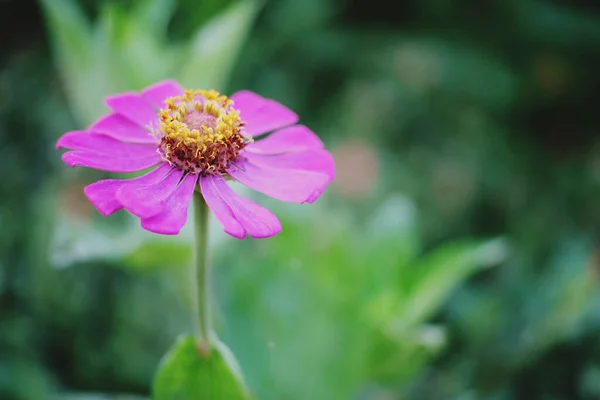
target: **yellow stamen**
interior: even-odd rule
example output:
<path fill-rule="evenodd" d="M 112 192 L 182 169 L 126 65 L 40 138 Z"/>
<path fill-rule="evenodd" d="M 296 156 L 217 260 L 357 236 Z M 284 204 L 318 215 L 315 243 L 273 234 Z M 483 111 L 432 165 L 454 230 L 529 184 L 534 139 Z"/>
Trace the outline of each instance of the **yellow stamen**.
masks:
<path fill-rule="evenodd" d="M 248 143 L 252 141 L 251 137 L 242 135 L 241 131 L 244 124 L 240 117 L 240 113 L 233 108 L 233 101 L 213 90 L 188 90 L 181 96 L 168 98 L 165 102 L 166 107 L 158 112 L 160 129 L 157 133 L 161 136 L 161 147 L 164 159 L 172 165 L 191 173 L 208 174 L 217 173 L 224 174 L 230 163 L 235 161 L 240 150 Z"/>

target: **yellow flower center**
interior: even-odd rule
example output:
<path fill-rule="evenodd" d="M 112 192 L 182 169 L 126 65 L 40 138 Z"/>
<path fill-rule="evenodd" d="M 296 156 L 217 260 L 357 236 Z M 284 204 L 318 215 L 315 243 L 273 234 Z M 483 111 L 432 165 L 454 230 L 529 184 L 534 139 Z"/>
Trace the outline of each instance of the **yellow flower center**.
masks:
<path fill-rule="evenodd" d="M 233 101 L 213 90 L 187 90 L 183 96 L 172 97 L 165 100 L 166 108 L 159 110 L 159 121 L 160 127 L 157 133 L 160 137 L 160 151 L 164 159 L 172 165 L 188 173 L 204 175 L 226 174 L 227 167 L 237 160 L 238 154 L 246 145 L 252 141 L 251 137 L 242 135 L 241 131 L 244 125 L 240 117 L 240 112 L 233 107 Z"/>

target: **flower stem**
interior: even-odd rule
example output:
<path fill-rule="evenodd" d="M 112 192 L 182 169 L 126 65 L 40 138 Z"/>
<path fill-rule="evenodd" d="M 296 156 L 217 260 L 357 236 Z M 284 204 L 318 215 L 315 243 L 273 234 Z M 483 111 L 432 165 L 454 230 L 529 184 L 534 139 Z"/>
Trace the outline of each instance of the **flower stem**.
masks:
<path fill-rule="evenodd" d="M 208 207 L 203 198 L 201 193 L 194 192 L 194 201 L 195 239 L 195 245 L 194 249 L 196 294 L 197 327 L 199 343 L 206 350 L 210 349 L 210 336 L 212 329 L 210 306 L 210 274 L 208 262 Z"/>

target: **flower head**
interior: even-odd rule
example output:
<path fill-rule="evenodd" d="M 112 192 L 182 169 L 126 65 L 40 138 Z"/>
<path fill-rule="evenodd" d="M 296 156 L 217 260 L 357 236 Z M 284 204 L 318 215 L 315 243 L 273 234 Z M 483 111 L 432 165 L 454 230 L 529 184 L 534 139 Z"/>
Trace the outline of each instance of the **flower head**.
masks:
<path fill-rule="evenodd" d="M 303 203 L 315 201 L 334 177 L 334 159 L 313 132 L 302 125 L 296 125 L 298 116 L 283 105 L 248 91 L 237 92 L 229 98 L 214 91 L 184 91 L 176 81 L 166 80 L 147 88 L 140 93 L 130 92 L 110 97 L 105 100 L 112 111 L 84 131 L 67 132 L 57 141 L 57 148 L 71 149 L 61 157 L 70 167 L 81 166 L 113 172 L 125 173 L 152 169 L 137 178 L 121 180 L 114 179 L 102 180 L 87 186 L 84 191 L 89 200 L 105 217 L 123 208 L 140 218 L 142 227 L 150 231 L 163 234 L 178 234 L 186 222 L 189 204 L 194 190 L 198 190 L 228 234 L 241 239 L 248 235 L 259 238 L 273 236 L 281 231 L 281 224 L 270 211 L 240 196 L 228 186 L 227 180 L 235 180 L 269 196 L 284 201 Z M 253 138 L 270 132 L 269 136 L 256 142 Z"/>

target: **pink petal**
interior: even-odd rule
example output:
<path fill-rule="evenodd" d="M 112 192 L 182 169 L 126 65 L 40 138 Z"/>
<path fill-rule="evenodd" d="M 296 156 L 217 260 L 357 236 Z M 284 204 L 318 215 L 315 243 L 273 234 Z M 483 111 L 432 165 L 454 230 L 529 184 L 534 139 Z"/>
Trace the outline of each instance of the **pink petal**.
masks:
<path fill-rule="evenodd" d="M 69 151 L 62 155 L 62 160 L 71 167 L 80 166 L 112 172 L 118 172 L 122 173 L 139 171 L 155 165 L 162 160 L 160 155 L 155 151 L 150 155 L 140 158 L 120 158 L 98 153 L 87 151 Z"/>
<path fill-rule="evenodd" d="M 255 203 L 240 196 L 228 186 L 223 177 L 219 176 L 212 176 L 201 178 L 200 183 L 201 189 L 206 201 L 216 215 L 218 220 L 223 224 L 226 232 L 235 237 L 241 239 L 244 237 L 246 232 L 253 238 L 264 238 L 276 235 L 280 232 L 282 228 L 280 223 L 276 216 L 269 210 Z M 207 196 L 211 200 L 206 200 Z M 215 209 L 212 205 L 216 205 Z M 242 228 L 241 232 L 238 228 Z"/>
<path fill-rule="evenodd" d="M 318 149 L 323 148 L 323 144 L 319 138 L 309 129 L 302 125 L 296 125 L 290 127 L 278 130 L 271 134 L 265 138 L 247 145 L 246 150 L 253 153 L 268 154 L 273 154 L 304 151 L 310 149 Z"/>
<path fill-rule="evenodd" d="M 126 185 L 134 183 L 143 184 L 147 184 L 162 179 L 165 175 L 172 167 L 165 163 L 147 174 L 143 175 L 139 177 L 127 180 L 120 180 L 114 179 L 102 180 L 85 187 L 84 192 L 87 197 L 100 213 L 107 216 L 123 208 L 122 204 L 117 200 L 116 195 L 117 190 Z"/>
<path fill-rule="evenodd" d="M 75 150 L 81 150 L 108 155 L 109 157 L 128 158 L 143 158 L 156 153 L 157 147 L 155 144 L 139 144 L 125 143 L 105 135 L 92 133 L 85 131 L 74 131 L 65 133 L 58 141 L 55 148 L 67 148 Z"/>
<path fill-rule="evenodd" d="M 227 171 L 233 178 L 250 187 L 271 197 L 284 201 L 302 203 L 307 202 L 312 203 L 319 197 L 327 185 L 330 181 L 329 176 L 318 172 L 289 169 L 278 169 L 255 165 L 247 160 L 241 160 L 234 166 Z"/>
<path fill-rule="evenodd" d="M 200 177 L 200 188 L 205 201 L 214 214 L 216 218 L 224 227 L 224 231 L 235 238 L 242 239 L 246 236 L 246 231 L 237 220 L 229 207 L 222 198 L 212 182 L 212 177 Z"/>
<path fill-rule="evenodd" d="M 230 188 L 223 177 L 219 176 L 212 179 L 212 183 L 217 190 L 220 196 L 227 204 L 237 219 L 251 237 L 256 238 L 266 238 L 278 234 L 282 229 L 280 222 L 272 212 L 265 208 L 253 202 L 242 197 Z"/>
<path fill-rule="evenodd" d="M 171 196 L 167 202 L 164 210 L 160 213 L 148 218 L 141 220 L 141 226 L 145 229 L 156 233 L 168 235 L 174 235 L 178 234 L 185 224 L 187 219 L 188 209 L 196 184 L 198 176 L 194 175 L 188 174 L 183 179 Z"/>
<path fill-rule="evenodd" d="M 279 103 L 271 99 L 267 99 L 249 91 L 238 91 L 230 97 L 234 102 L 234 107 L 240 111 L 241 118 L 245 123 L 245 131 L 249 134 L 254 136 L 266 133 L 279 128 L 294 124 L 298 121 L 298 117 L 295 113 Z"/>
<path fill-rule="evenodd" d="M 328 151 L 320 149 L 313 149 L 300 152 L 275 155 L 251 154 L 247 154 L 247 158 L 253 165 L 277 169 L 290 169 L 319 172 L 328 176 L 331 181 L 335 176 L 335 165 L 333 157 Z"/>
<path fill-rule="evenodd" d="M 153 106 L 158 109 L 164 108 L 165 106 L 164 100 L 170 97 L 173 97 L 183 95 L 184 91 L 180 84 L 173 80 L 165 80 L 155 84 L 147 88 L 142 91 L 142 97 L 149 103 Z"/>
<path fill-rule="evenodd" d="M 157 114 L 153 108 L 140 94 L 133 92 L 130 92 L 108 97 L 105 100 L 106 103 L 112 110 L 140 126 L 144 128 L 154 126 L 157 119 Z"/>
<path fill-rule="evenodd" d="M 138 182 L 126 185 L 117 190 L 116 197 L 126 210 L 135 215 L 141 218 L 148 218 L 163 211 L 168 200 L 171 195 L 176 189 L 183 175 L 183 171 L 176 169 L 172 169 L 163 179 L 148 183 L 140 183 Z"/>
<path fill-rule="evenodd" d="M 157 139 L 149 133 L 149 131 L 119 114 L 113 113 L 99 119 L 87 130 L 106 135 L 125 142 L 140 143 L 157 143 Z"/>

